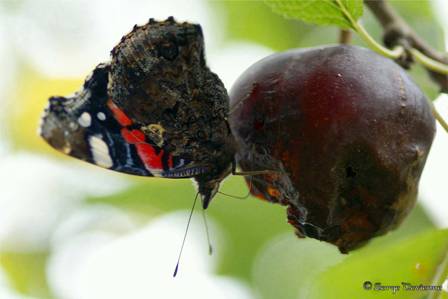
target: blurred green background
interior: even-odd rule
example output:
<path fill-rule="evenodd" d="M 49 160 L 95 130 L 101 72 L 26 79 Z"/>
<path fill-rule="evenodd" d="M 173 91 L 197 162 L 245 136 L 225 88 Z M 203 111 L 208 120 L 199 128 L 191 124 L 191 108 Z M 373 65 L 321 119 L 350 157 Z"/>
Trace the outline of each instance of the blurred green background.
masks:
<path fill-rule="evenodd" d="M 207 211 L 215 254 L 210 258 L 206 252 L 206 239 L 198 210 L 187 243 L 178 278 L 171 277 L 187 217 L 195 192 L 189 180 L 164 180 L 130 177 L 101 170 L 63 156 L 50 149 L 36 134 L 39 118 L 49 96 L 70 94 L 78 89 L 91 68 L 107 56 L 114 43 L 136 23 L 143 24 L 148 17 L 164 18 L 170 15 L 183 19 L 201 22 L 206 35 L 208 60 L 213 70 L 224 77 L 227 88 L 249 64 L 270 53 L 296 47 L 310 47 L 338 42 L 338 28 L 313 26 L 276 16 L 260 1 L 168 1 L 164 4 L 156 1 L 52 1 L 0 0 L 0 61 L 2 68 L 0 130 L 0 266 L 0 298 L 172 298 L 182 296 L 188 298 L 335 298 L 448 298 L 448 293 L 370 291 L 362 289 L 365 281 L 380 282 L 386 285 L 417 284 L 441 284 L 446 280 L 448 265 L 448 234 L 420 204 L 399 229 L 348 255 L 342 255 L 333 246 L 309 239 L 297 239 L 287 222 L 285 208 L 249 197 L 244 201 L 218 194 Z M 399 12 L 435 49 L 444 50 L 444 33 L 434 14 L 434 5 L 427 1 L 391 1 Z M 410 70 L 413 77 L 431 99 L 438 97 L 438 89 L 418 66 Z M 221 191 L 240 196 L 248 192 L 242 178 L 232 177 L 225 181 Z M 362 19 L 367 29 L 377 40 L 381 39 L 381 30 L 367 9 Z M 363 45 L 355 35 L 353 43 Z"/>

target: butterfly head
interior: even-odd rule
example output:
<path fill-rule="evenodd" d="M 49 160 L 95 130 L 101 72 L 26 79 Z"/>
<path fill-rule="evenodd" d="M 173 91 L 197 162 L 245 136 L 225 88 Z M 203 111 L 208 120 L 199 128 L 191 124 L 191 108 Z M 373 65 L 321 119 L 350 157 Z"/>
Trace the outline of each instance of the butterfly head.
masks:
<path fill-rule="evenodd" d="M 203 208 L 203 209 L 207 209 L 208 206 L 211 201 L 218 191 L 220 186 L 220 182 L 211 182 L 207 184 L 200 184 L 199 187 L 199 192 Z"/>
<path fill-rule="evenodd" d="M 219 190 L 221 182 L 231 173 L 232 166 L 231 161 L 226 165 L 222 164 L 222 167 L 216 167 L 213 171 L 197 176 L 194 178 L 197 183 L 197 189 L 201 199 L 203 209 L 207 209 L 208 206 Z"/>

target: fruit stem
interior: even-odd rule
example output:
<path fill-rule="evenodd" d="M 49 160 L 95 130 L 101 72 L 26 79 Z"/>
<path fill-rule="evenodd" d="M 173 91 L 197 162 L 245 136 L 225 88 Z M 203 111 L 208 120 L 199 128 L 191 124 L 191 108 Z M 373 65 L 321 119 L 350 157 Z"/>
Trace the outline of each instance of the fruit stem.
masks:
<path fill-rule="evenodd" d="M 361 23 L 355 20 L 345 6 L 340 0 L 336 0 L 336 2 L 343 13 L 349 22 L 351 23 L 352 27 L 360 36 L 367 44 L 371 49 L 388 58 L 395 59 L 399 58 L 404 52 L 404 48 L 400 46 L 397 47 L 392 50 L 389 49 L 376 42 L 373 38 L 365 29 L 361 24 Z"/>
<path fill-rule="evenodd" d="M 403 54 L 405 50 L 402 46 L 398 46 L 391 50 L 383 46 L 375 41 L 372 37 L 358 21 L 354 20 L 350 13 L 346 9 L 344 5 L 339 1 L 341 0 L 336 0 L 340 7 L 342 11 L 351 24 L 353 28 L 368 45 L 372 49 L 382 55 L 389 58 L 395 59 L 399 58 Z M 441 74 L 448 75 L 448 65 L 435 60 L 427 56 L 415 48 L 411 48 L 409 51 L 414 59 L 425 67 L 430 70 Z"/>
<path fill-rule="evenodd" d="M 426 67 L 426 68 L 441 74 L 448 75 L 448 65 L 442 63 L 428 57 L 418 50 L 414 48 L 410 48 L 410 52 L 415 60 L 419 63 Z"/>
<path fill-rule="evenodd" d="M 402 46 L 398 46 L 392 50 L 386 48 L 376 42 L 359 22 L 353 22 L 352 24 L 354 29 L 360 36 L 368 45 L 372 49 L 380 54 L 384 56 L 392 59 L 396 59 L 400 57 L 404 53 L 404 49 Z M 448 75 L 448 65 L 437 61 L 427 56 L 415 48 L 411 48 L 409 51 L 414 59 L 419 63 L 425 67 L 430 70 L 444 75 Z"/>
<path fill-rule="evenodd" d="M 430 103 L 433 115 L 435 118 L 447 133 L 448 133 L 448 124 L 437 110 L 433 102 L 429 101 L 429 103 Z"/>
<path fill-rule="evenodd" d="M 393 59 L 398 59 L 404 53 L 404 49 L 402 46 L 398 46 L 391 50 L 387 48 L 376 42 L 373 38 L 365 29 L 359 22 L 353 22 L 353 27 L 360 36 L 367 44 L 371 49 L 388 58 Z"/>
<path fill-rule="evenodd" d="M 342 44 L 350 44 L 352 39 L 352 31 L 345 29 L 341 29 L 339 35 L 339 43 Z"/>

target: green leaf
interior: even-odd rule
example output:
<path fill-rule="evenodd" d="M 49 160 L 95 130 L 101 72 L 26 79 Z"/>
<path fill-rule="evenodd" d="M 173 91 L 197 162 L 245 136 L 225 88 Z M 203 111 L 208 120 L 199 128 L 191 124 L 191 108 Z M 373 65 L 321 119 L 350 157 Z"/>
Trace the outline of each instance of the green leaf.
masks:
<path fill-rule="evenodd" d="M 441 285 L 446 278 L 448 259 L 448 230 L 430 230 L 426 232 L 381 249 L 352 252 L 342 263 L 322 273 L 315 281 L 309 299 L 334 298 L 403 298 L 409 299 L 425 297 L 431 295 L 435 298 L 441 298 L 442 292 L 415 291 L 403 290 L 403 282 L 415 285 Z M 391 290 L 366 290 L 362 287 L 366 281 L 370 281 L 374 288 L 376 283 L 380 283 L 384 286 L 401 286 L 395 293 Z"/>
<path fill-rule="evenodd" d="M 363 0 L 265 0 L 265 3 L 275 12 L 289 18 L 298 19 L 309 23 L 321 25 L 336 25 L 343 28 L 353 28 L 353 23 L 363 15 Z"/>
<path fill-rule="evenodd" d="M 350 259 L 352 255 L 365 254 L 382 250 L 424 232 L 435 228 L 429 217 L 421 206 L 417 205 L 400 227 L 384 236 L 374 238 L 365 246 L 347 255 L 340 254 L 335 246 L 309 238 L 305 239 L 299 239 L 290 232 L 285 233 L 271 241 L 258 255 L 253 268 L 253 282 L 261 299 L 274 299 L 307 298 L 314 281 L 325 271 L 339 263 L 343 263 L 345 259 Z"/>

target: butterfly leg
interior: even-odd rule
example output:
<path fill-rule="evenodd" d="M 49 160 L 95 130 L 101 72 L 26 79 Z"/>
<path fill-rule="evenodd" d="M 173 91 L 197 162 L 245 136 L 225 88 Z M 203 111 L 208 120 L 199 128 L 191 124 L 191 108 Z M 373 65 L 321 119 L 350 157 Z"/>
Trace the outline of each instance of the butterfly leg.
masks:
<path fill-rule="evenodd" d="M 243 176 L 252 176 L 259 175 L 272 174 L 274 175 L 285 174 L 285 172 L 277 170 L 267 170 L 249 171 L 237 171 L 236 168 L 236 163 L 234 160 L 232 163 L 232 172 L 231 170 L 232 175 Z"/>

